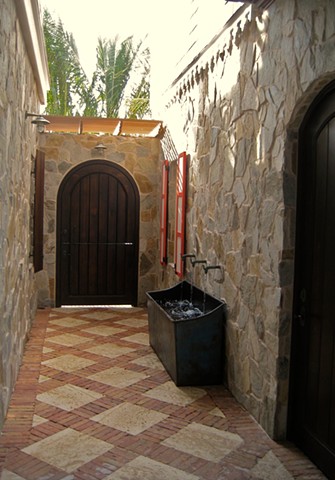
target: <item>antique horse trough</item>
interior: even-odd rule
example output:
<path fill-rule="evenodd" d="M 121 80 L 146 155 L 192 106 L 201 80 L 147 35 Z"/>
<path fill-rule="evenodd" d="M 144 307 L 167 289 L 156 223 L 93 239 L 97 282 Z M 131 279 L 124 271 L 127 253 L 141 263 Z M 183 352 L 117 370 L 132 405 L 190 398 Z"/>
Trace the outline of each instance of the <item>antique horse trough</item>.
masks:
<path fill-rule="evenodd" d="M 147 292 L 149 335 L 150 344 L 163 364 L 170 376 L 177 386 L 214 385 L 223 383 L 224 357 L 224 343 L 225 337 L 224 333 L 226 310 L 226 304 L 192 285 L 186 281 L 184 281 L 168 289 Z"/>

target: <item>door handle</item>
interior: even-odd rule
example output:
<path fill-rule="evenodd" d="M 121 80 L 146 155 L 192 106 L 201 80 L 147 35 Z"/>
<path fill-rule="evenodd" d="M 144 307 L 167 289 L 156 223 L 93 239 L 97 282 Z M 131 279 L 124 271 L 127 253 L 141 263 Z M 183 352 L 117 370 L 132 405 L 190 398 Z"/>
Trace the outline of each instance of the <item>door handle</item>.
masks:
<path fill-rule="evenodd" d="M 295 314 L 294 317 L 294 319 L 298 322 L 300 327 L 305 327 L 305 323 L 306 324 L 304 315 L 300 314 Z"/>

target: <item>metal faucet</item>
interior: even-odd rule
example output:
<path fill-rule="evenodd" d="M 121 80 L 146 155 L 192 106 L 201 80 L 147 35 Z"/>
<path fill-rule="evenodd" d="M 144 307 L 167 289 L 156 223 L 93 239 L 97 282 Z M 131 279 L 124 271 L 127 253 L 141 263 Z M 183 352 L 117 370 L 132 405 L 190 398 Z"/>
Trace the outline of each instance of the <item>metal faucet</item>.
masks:
<path fill-rule="evenodd" d="M 221 266 L 219 265 L 205 265 L 207 266 L 203 266 L 203 268 L 205 272 L 206 275 L 208 272 L 208 270 L 213 269 L 221 269 Z"/>
<path fill-rule="evenodd" d="M 207 260 L 191 260 L 191 263 L 194 268 L 194 265 L 199 263 L 200 264 L 207 264 Z"/>
<path fill-rule="evenodd" d="M 187 258 L 195 258 L 195 255 L 193 254 L 185 254 L 181 255 L 182 260 L 185 260 Z"/>

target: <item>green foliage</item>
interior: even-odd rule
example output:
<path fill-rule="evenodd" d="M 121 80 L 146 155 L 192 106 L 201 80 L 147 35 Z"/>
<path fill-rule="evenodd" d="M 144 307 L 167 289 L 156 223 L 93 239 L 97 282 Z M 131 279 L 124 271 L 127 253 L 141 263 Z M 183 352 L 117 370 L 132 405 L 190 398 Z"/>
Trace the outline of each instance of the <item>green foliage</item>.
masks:
<path fill-rule="evenodd" d="M 119 117 L 122 106 L 126 105 L 126 116 L 133 118 L 141 118 L 150 114 L 149 99 L 150 84 L 148 80 L 150 71 L 149 60 L 150 56 L 148 48 L 144 49 L 142 40 L 135 45 L 131 36 L 119 44 L 117 36 L 113 41 L 99 38 L 96 53 L 96 69 L 90 83 L 80 63 L 77 48 L 73 36 L 65 31 L 61 21 L 55 22 L 46 9 L 43 15 L 43 23 L 50 75 L 50 90 L 47 97 L 46 113 L 60 115 L 74 115 L 112 117 Z"/>
<path fill-rule="evenodd" d="M 48 11 L 44 9 L 43 16 L 43 26 L 48 59 L 50 78 L 50 89 L 47 95 L 47 102 L 46 113 L 58 115 L 78 115 L 80 109 L 90 110 L 94 115 L 97 109 L 95 98 L 86 75 L 81 66 L 76 45 L 72 35 L 65 31 L 61 21 L 55 22 Z"/>
<path fill-rule="evenodd" d="M 129 98 L 126 99 L 126 105 L 127 109 L 126 114 L 126 118 L 131 118 L 138 119 L 151 114 L 150 107 L 150 83 L 143 77 L 138 87 L 133 90 Z"/>

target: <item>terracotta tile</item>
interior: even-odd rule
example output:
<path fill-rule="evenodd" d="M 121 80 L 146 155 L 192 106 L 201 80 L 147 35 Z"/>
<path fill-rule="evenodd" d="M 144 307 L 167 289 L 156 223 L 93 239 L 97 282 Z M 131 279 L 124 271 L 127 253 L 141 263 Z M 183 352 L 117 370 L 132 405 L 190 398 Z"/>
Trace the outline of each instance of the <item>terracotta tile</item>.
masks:
<path fill-rule="evenodd" d="M 108 309 L 68 308 L 39 311 L 33 324 L 15 389 L 0 440 L 0 468 L 3 472 L 2 480 L 68 480 L 149 479 L 250 480 L 273 478 L 278 480 L 303 479 L 320 480 L 326 478 L 295 446 L 278 444 L 272 441 L 223 386 L 199 387 L 176 387 L 148 344 L 147 312 L 144 308 L 115 308 Z"/>

